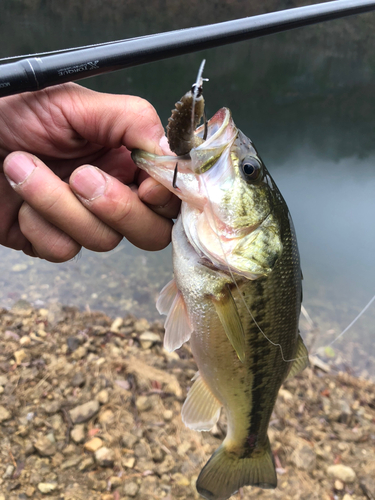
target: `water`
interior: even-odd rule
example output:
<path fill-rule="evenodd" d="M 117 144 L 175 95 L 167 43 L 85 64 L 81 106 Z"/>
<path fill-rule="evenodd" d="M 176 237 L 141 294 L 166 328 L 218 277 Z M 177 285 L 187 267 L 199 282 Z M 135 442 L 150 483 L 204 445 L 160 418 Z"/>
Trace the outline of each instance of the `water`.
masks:
<path fill-rule="evenodd" d="M 107 92 L 140 95 L 153 103 L 165 124 L 175 101 L 190 87 L 203 56 L 207 59 L 205 74 L 211 81 L 204 85 L 208 116 L 224 105 L 231 108 L 236 123 L 254 142 L 287 201 L 294 219 L 300 247 L 304 278 L 304 305 L 318 327 L 313 350 L 329 344 L 353 319 L 375 293 L 375 272 L 373 263 L 375 251 L 375 140 L 375 89 L 374 14 L 366 14 L 317 26 L 150 64 L 83 81 L 90 88 Z M 79 257 L 68 263 L 54 264 L 36 260 L 5 248 L 0 248 L 0 306 L 9 307 L 18 299 L 23 298 L 40 307 L 55 300 L 87 309 L 102 309 L 112 315 L 124 315 L 129 312 L 152 319 L 158 317 L 154 305 L 158 290 L 171 278 L 170 249 L 155 253 L 142 252 L 124 241 L 113 252 L 98 254 L 83 250 Z M 93 0 L 82 3 L 66 1 L 62 12 L 56 3 L 17 1 L 5 1 L 0 30 L 0 57 L 36 52 L 123 38 L 229 19 L 263 12 L 263 2 L 225 3 L 218 11 L 208 2 L 181 4 L 176 1 L 155 3 L 155 10 L 144 11 L 134 2 L 115 6 L 108 2 L 104 8 Z M 334 346 L 334 356 L 358 373 L 375 376 L 375 349 L 373 345 L 375 306 L 372 306 L 344 337 Z M 268 4 L 270 10 L 303 3 L 275 1 Z"/>

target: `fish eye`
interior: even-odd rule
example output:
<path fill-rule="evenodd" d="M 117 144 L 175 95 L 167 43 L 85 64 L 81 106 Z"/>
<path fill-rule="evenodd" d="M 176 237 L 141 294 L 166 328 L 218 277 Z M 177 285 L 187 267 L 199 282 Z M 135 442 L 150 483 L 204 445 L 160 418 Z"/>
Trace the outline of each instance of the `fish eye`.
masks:
<path fill-rule="evenodd" d="M 256 158 L 252 157 L 247 157 L 243 159 L 240 167 L 243 178 L 247 181 L 257 181 L 260 176 L 262 171 L 262 167 L 261 164 Z"/>

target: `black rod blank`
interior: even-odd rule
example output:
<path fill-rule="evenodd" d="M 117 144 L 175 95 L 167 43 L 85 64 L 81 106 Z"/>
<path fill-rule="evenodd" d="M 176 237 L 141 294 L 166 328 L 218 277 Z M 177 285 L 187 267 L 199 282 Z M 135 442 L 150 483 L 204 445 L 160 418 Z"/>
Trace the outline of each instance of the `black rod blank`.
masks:
<path fill-rule="evenodd" d="M 121 69 L 209 48 L 263 36 L 342 17 L 375 10 L 375 0 L 335 0 L 327 2 L 209 25 L 190 28 L 98 45 L 92 47 L 76 49 L 42 57 L 31 57 L 14 62 L 0 65 L 0 97 L 30 91 L 40 90 L 46 87 L 77 80 Z"/>

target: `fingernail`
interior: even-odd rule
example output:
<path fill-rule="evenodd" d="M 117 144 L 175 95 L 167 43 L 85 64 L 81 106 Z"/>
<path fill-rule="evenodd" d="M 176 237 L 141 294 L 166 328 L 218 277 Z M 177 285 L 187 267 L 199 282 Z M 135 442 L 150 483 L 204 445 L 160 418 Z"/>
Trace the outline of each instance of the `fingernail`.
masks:
<path fill-rule="evenodd" d="M 75 192 L 82 197 L 90 201 L 94 200 L 104 194 L 106 187 L 106 179 L 99 169 L 92 166 L 85 166 L 76 173 L 71 181 L 71 185 Z"/>
<path fill-rule="evenodd" d="M 166 136 L 165 135 L 160 139 L 159 144 L 159 145 L 165 155 L 174 155 L 169 146 L 168 140 Z"/>
<path fill-rule="evenodd" d="M 5 160 L 4 167 L 4 172 L 8 180 L 13 187 L 22 184 L 30 175 L 36 167 L 35 163 L 32 160 L 29 156 L 21 154 L 16 154 Z"/>

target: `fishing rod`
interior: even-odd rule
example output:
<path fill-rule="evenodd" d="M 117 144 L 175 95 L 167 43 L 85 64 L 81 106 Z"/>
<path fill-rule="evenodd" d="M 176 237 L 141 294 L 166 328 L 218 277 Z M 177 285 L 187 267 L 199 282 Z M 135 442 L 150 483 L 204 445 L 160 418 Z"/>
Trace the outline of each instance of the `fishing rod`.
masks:
<path fill-rule="evenodd" d="M 290 9 L 209 25 L 190 28 L 106 43 L 57 51 L 50 53 L 36 54 L 17 61 L 0 65 L 0 97 L 30 91 L 36 91 L 47 87 L 81 79 L 167 58 L 227 44 L 277 33 L 317 23 L 375 10 L 375 0 L 335 0 L 328 2 Z"/>

